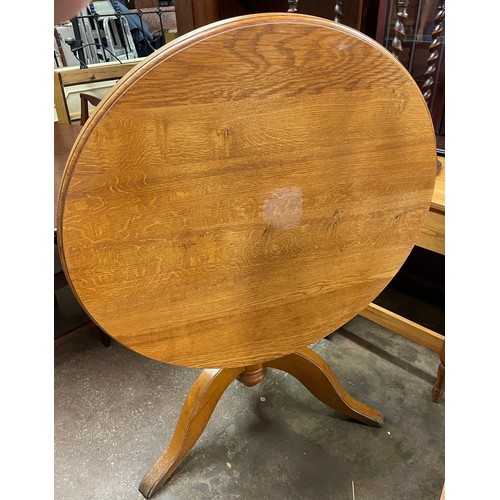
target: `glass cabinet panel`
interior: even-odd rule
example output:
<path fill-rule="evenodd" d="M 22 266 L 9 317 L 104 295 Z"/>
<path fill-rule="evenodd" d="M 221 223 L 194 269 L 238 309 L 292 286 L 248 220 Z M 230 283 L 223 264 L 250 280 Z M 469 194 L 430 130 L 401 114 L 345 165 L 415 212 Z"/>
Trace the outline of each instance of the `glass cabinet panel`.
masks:
<path fill-rule="evenodd" d="M 433 84 L 429 87 L 430 95 L 428 102 L 434 125 L 438 142 L 438 148 L 444 151 L 445 63 L 444 1 L 440 0 L 381 0 L 380 4 L 377 35 L 377 40 L 390 51 L 396 54 L 400 61 L 408 70 L 424 93 L 427 87 L 424 85 L 427 79 L 432 78 Z M 395 30 L 399 20 L 404 29 L 404 35 L 401 29 Z M 397 50 L 400 41 L 402 51 Z M 431 55 L 435 56 L 434 61 L 430 62 Z"/>

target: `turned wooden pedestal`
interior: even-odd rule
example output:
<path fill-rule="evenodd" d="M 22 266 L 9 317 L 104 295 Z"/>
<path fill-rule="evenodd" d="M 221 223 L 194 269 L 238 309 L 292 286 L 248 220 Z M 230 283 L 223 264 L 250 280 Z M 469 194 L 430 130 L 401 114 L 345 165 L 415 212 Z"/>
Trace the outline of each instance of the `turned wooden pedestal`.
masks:
<path fill-rule="evenodd" d="M 367 36 L 328 20 L 296 14 L 259 14 L 219 22 L 184 35 L 150 56 L 124 76 L 83 127 L 68 160 L 62 181 L 57 220 L 61 260 L 68 282 L 88 315 L 104 332 L 137 353 L 165 363 L 204 369 L 188 396 L 169 447 L 141 482 L 140 491 L 148 498 L 163 485 L 196 442 L 226 387 L 234 380 L 253 386 L 264 378 L 267 367 L 283 370 L 297 378 L 315 397 L 336 410 L 368 425 L 382 426 L 382 415 L 348 395 L 325 362 L 306 347 L 332 333 L 365 308 L 389 283 L 409 255 L 429 210 L 436 172 L 435 135 L 426 104 L 414 80 L 391 54 Z"/>

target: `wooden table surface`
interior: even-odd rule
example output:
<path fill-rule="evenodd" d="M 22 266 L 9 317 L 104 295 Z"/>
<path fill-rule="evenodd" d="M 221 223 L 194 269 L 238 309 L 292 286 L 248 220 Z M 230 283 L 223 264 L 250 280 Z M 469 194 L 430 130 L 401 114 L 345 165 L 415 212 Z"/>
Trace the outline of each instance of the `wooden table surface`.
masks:
<path fill-rule="evenodd" d="M 54 227 L 57 227 L 57 211 L 61 182 L 65 165 L 69 156 L 72 147 L 83 126 L 77 125 L 54 122 Z"/>
<path fill-rule="evenodd" d="M 54 125 L 54 227 L 56 227 L 56 222 L 57 206 L 63 172 L 72 147 L 76 139 L 82 128 L 80 124 L 67 124 L 55 122 Z M 442 164 L 442 170 L 437 174 L 431 204 L 431 208 L 439 212 L 445 213 L 445 157 L 439 157 Z"/>
<path fill-rule="evenodd" d="M 56 227 L 56 222 L 57 206 L 63 172 L 72 147 L 83 126 L 76 124 L 67 124 L 55 122 L 54 125 L 54 227 Z M 445 157 L 439 157 L 442 164 L 442 170 L 437 174 L 431 204 L 431 208 L 441 213 L 445 214 Z"/>
<path fill-rule="evenodd" d="M 120 80 L 89 121 L 70 158 L 58 210 L 58 234 L 63 264 L 76 294 L 97 326 L 136 352 L 163 362 L 201 368 L 246 366 L 279 358 L 328 335 L 366 307 L 388 284 L 408 256 L 429 209 L 435 182 L 435 134 L 421 91 L 397 60 L 367 36 L 331 21 L 295 14 L 259 14 L 204 27 L 163 47 Z"/>

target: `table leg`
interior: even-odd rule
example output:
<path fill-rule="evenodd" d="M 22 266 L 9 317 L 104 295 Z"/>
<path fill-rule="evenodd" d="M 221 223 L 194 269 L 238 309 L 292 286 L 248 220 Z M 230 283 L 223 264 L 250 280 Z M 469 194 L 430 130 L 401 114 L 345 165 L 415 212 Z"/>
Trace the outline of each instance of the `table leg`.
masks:
<path fill-rule="evenodd" d="M 433 402 L 438 403 L 440 402 L 444 394 L 445 378 L 445 344 L 443 341 L 443 346 L 440 353 L 440 363 L 438 367 L 437 375 L 432 391 L 432 398 Z"/>
<path fill-rule="evenodd" d="M 290 374 L 300 381 L 315 397 L 331 408 L 343 414 L 374 427 L 382 427 L 384 423 L 383 415 L 376 410 L 357 400 L 346 391 L 324 359 L 309 348 L 304 348 L 287 356 L 265 363 L 265 366 L 282 370 Z"/>
<path fill-rule="evenodd" d="M 168 447 L 141 481 L 139 486 L 139 490 L 145 498 L 151 498 L 164 484 L 185 458 L 203 432 L 220 398 L 229 384 L 239 376 L 243 368 L 237 369 L 205 369 L 194 383 L 182 409 L 175 431 Z"/>

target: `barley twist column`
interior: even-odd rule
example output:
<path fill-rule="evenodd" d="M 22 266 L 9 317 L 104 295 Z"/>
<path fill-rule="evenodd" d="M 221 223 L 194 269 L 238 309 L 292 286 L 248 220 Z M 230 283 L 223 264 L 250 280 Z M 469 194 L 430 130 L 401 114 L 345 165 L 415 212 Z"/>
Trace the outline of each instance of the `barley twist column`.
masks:
<path fill-rule="evenodd" d="M 398 0 L 398 5 L 397 18 L 394 29 L 395 31 L 395 35 L 392 41 L 392 46 L 393 48 L 392 53 L 399 61 L 399 55 L 401 55 L 403 51 L 403 42 L 406 35 L 405 32 L 405 23 L 408 17 L 407 8 L 410 0 Z"/>
<path fill-rule="evenodd" d="M 445 6 L 444 0 L 440 0 L 437 6 L 436 15 L 434 21 L 435 25 L 432 34 L 432 41 L 429 47 L 430 54 L 427 60 L 427 68 L 425 73 L 426 79 L 422 86 L 423 94 L 427 103 L 430 104 L 430 98 L 432 95 L 432 89 L 435 82 L 434 78 L 436 71 L 436 64 L 439 58 L 441 43 L 441 34 L 444 28 Z"/>
<path fill-rule="evenodd" d="M 341 23 L 343 18 L 342 5 L 343 4 L 342 0 L 337 0 L 335 4 L 335 6 L 334 10 L 335 14 L 334 21 L 338 23 Z"/>

